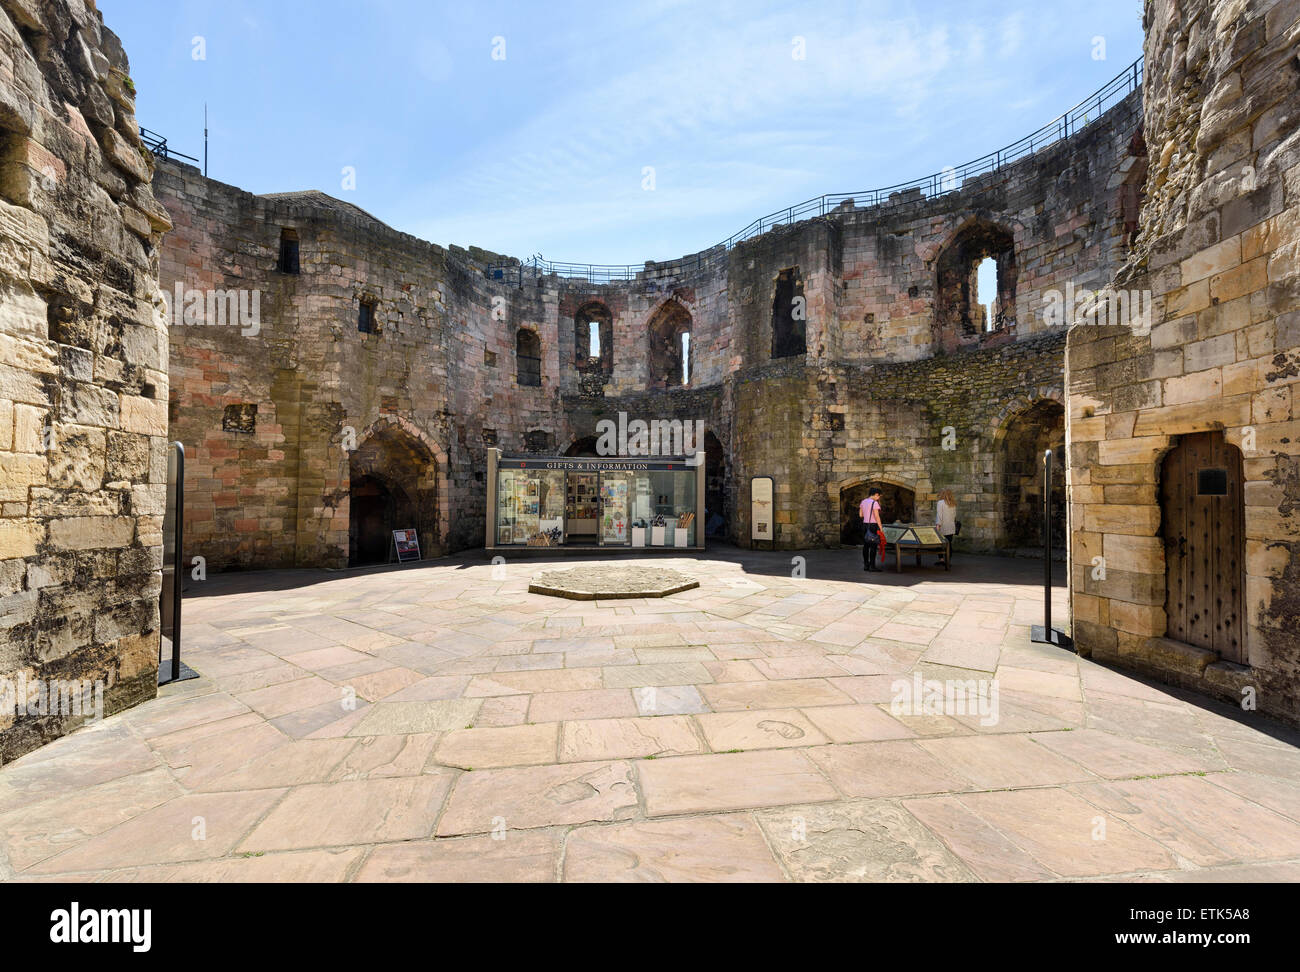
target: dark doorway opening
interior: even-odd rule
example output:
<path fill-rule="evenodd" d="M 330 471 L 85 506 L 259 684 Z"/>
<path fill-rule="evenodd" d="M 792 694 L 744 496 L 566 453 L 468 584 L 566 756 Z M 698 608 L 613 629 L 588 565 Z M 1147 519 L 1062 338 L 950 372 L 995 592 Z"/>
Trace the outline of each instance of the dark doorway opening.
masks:
<path fill-rule="evenodd" d="M 1040 556 L 1043 548 L 1043 455 L 1049 449 L 1053 450 L 1052 479 L 1052 537 L 1054 551 L 1063 552 L 1067 546 L 1065 458 L 1064 454 L 1065 424 L 1063 405 L 1051 400 L 1042 400 L 1017 413 L 1008 423 L 1002 442 L 1000 469 L 1001 534 L 999 544 L 1006 552 Z"/>
<path fill-rule="evenodd" d="M 392 490 L 377 477 L 363 476 L 351 486 L 350 544 L 352 549 L 351 563 L 356 566 L 388 562 L 393 530 L 398 529 L 395 525 L 398 502 Z"/>
<path fill-rule="evenodd" d="M 915 522 L 915 492 L 908 488 L 887 482 L 869 481 L 842 489 L 840 495 L 841 521 L 841 543 L 860 546 L 864 540 L 864 525 L 861 518 L 860 505 L 873 487 L 882 489 L 881 510 L 883 522 L 889 524 L 896 522 L 908 523 Z"/>

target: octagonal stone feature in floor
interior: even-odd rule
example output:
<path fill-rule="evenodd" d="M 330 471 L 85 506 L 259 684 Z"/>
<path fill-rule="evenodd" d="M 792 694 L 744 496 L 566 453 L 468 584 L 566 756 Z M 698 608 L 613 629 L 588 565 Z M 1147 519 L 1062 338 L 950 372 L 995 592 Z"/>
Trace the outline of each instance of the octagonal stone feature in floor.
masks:
<path fill-rule="evenodd" d="M 660 598 L 700 587 L 699 581 L 675 570 L 657 567 L 633 566 L 622 567 L 603 565 L 546 571 L 533 578 L 528 592 L 576 600 Z"/>

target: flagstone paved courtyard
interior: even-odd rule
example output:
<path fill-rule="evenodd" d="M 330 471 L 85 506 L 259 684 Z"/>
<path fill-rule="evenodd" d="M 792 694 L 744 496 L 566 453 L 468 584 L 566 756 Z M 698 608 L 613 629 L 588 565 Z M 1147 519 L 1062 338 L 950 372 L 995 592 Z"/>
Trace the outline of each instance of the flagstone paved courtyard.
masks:
<path fill-rule="evenodd" d="M 1041 562 L 958 556 L 951 574 L 931 567 L 865 575 L 856 550 L 805 553 L 807 578 L 791 577 L 791 555 L 721 549 L 704 558 L 618 559 L 677 569 L 699 580 L 700 587 L 661 599 L 572 601 L 527 592 L 533 574 L 586 563 L 574 558 L 517 561 L 495 569 L 480 556 L 396 569 L 222 575 L 191 586 L 185 613 L 185 660 L 204 677 L 162 689 L 159 699 L 76 732 L 0 770 L 0 877 L 10 880 L 142 881 L 813 881 L 1300 880 L 1300 734 L 1253 714 L 1117 672 L 1029 640 L 1029 625 L 1041 622 Z M 994 680 L 998 714 L 890 713 L 896 681 Z M 1068 616 L 1058 589 L 1055 617 Z"/>

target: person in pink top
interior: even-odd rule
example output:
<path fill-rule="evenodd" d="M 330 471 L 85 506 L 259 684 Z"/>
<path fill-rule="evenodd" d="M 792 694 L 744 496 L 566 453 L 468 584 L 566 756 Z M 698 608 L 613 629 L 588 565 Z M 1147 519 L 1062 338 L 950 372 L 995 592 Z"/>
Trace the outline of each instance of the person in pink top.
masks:
<path fill-rule="evenodd" d="M 860 503 L 860 512 L 864 525 L 864 545 L 863 549 L 864 571 L 882 571 L 876 564 L 881 532 L 883 528 L 880 499 L 881 490 L 875 486 L 868 490 L 868 496 Z"/>

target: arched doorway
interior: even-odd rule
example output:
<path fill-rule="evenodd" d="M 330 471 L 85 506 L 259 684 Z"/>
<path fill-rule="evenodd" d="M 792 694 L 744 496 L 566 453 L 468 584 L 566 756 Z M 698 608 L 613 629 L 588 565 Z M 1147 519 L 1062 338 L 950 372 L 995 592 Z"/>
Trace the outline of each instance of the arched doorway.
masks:
<path fill-rule="evenodd" d="M 1247 663 L 1243 633 L 1245 540 L 1242 453 L 1218 431 L 1184 435 L 1162 462 L 1160 487 L 1161 533 L 1165 548 L 1167 637 L 1178 641 L 1217 652 L 1225 661 Z"/>
<path fill-rule="evenodd" d="M 594 436 L 589 436 L 574 441 L 565 451 L 564 456 L 568 458 L 598 458 L 597 446 L 599 440 Z"/>
<path fill-rule="evenodd" d="M 863 524 L 859 507 L 871 488 L 881 488 L 881 510 L 883 523 L 903 522 L 908 523 L 915 522 L 915 491 L 906 487 L 885 481 L 867 481 L 840 490 L 841 543 L 860 546 L 863 542 Z"/>
<path fill-rule="evenodd" d="M 354 566 L 387 562 L 394 530 L 417 529 L 422 551 L 427 553 L 438 545 L 437 465 L 429 447 L 396 425 L 384 425 L 349 455 L 349 565 Z"/>
<path fill-rule="evenodd" d="M 1002 434 L 999 458 L 998 496 L 1000 519 L 998 545 L 1008 553 L 1021 552 L 1032 556 L 1042 551 L 1043 494 L 1042 475 L 1044 453 L 1049 449 L 1053 450 L 1052 479 L 1052 537 L 1054 551 L 1064 551 L 1067 543 L 1066 528 L 1065 422 L 1063 405 L 1053 400 L 1045 399 L 1033 403 L 1010 418 Z"/>

